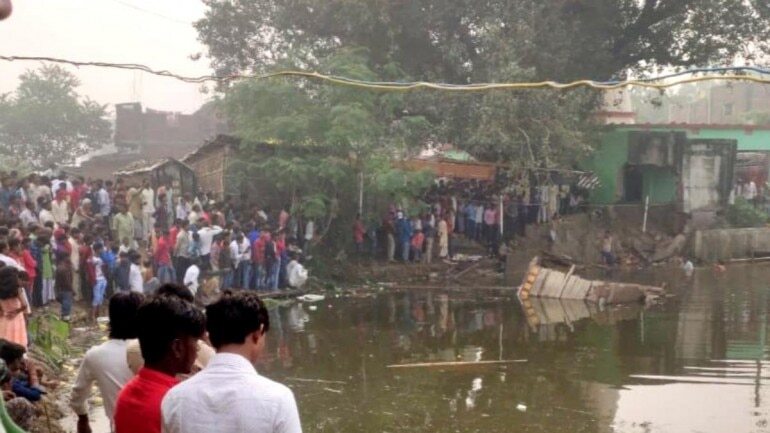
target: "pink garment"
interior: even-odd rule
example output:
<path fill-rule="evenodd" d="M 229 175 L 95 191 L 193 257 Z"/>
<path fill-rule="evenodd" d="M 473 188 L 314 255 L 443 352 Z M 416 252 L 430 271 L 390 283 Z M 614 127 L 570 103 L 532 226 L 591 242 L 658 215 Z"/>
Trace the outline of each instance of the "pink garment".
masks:
<path fill-rule="evenodd" d="M 484 216 L 484 223 L 487 225 L 494 225 L 496 221 L 496 212 L 493 208 L 489 208 L 485 211 Z"/>
<path fill-rule="evenodd" d="M 16 310 L 22 307 L 21 300 L 17 297 L 9 299 L 0 300 L 0 307 L 4 312 L 0 318 L 0 338 L 19 344 L 26 348 L 28 344 L 28 340 L 25 317 L 23 312 L 10 319 L 6 316 L 5 312 Z"/>

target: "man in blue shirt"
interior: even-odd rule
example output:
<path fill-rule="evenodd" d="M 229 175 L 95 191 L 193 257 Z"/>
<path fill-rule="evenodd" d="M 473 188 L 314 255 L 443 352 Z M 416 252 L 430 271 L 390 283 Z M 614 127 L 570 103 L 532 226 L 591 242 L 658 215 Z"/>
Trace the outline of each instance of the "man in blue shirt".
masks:
<path fill-rule="evenodd" d="M 396 222 L 396 227 L 398 235 L 399 240 L 402 247 L 402 259 L 405 263 L 409 261 L 410 246 L 413 230 L 412 225 L 409 219 L 404 216 L 403 212 L 398 212 L 398 218 Z"/>

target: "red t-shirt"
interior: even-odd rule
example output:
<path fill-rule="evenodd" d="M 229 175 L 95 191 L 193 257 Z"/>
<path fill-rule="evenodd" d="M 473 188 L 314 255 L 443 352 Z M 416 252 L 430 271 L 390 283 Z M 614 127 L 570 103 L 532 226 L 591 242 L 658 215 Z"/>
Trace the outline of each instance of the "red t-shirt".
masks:
<path fill-rule="evenodd" d="M 154 255 L 154 257 L 157 265 L 167 266 L 171 264 L 170 253 L 170 242 L 168 238 L 164 236 L 158 238 Z"/>
<path fill-rule="evenodd" d="M 167 392 L 178 383 L 177 379 L 155 370 L 143 367 L 134 378 L 129 381 L 121 391 L 117 400 L 114 413 L 114 425 L 116 433 L 161 433 L 161 406 L 162 400 Z"/>
<path fill-rule="evenodd" d="M 365 232 L 365 228 L 362 222 L 357 220 L 354 224 L 353 229 L 354 237 L 354 241 L 357 243 L 362 243 L 364 240 Z"/>
<path fill-rule="evenodd" d="M 264 264 L 265 260 L 265 254 L 266 244 L 272 241 L 270 233 L 263 232 L 258 240 L 253 243 L 252 250 L 252 261 L 258 264 Z"/>
<path fill-rule="evenodd" d="M 169 241 L 171 246 L 175 246 L 177 238 L 180 228 L 175 225 L 169 229 L 169 236 L 168 234 Z"/>
<path fill-rule="evenodd" d="M 424 241 L 424 234 L 420 232 L 414 235 L 411 242 L 412 247 L 413 247 L 417 249 L 422 249 Z"/>

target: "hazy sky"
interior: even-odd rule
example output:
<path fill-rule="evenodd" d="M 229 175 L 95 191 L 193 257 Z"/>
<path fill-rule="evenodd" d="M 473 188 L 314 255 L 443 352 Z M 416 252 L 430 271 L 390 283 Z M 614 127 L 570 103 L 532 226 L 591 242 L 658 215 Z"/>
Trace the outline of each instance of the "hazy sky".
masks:
<path fill-rule="evenodd" d="M 205 8 L 200 0 L 13 0 L 14 10 L 10 18 L 0 23 L 0 54 L 55 57 L 77 60 L 144 64 L 154 69 L 167 69 L 182 75 L 206 75 L 211 73 L 206 57 L 196 61 L 189 60 L 189 55 L 206 51 L 197 39 L 197 33 L 190 24 L 203 16 Z M 207 98 L 197 85 L 137 72 L 88 67 L 79 68 L 67 67 L 78 75 L 82 83 L 79 92 L 101 103 L 113 104 L 122 102 L 141 101 L 146 107 L 190 113 L 197 109 Z M 0 62 L 0 93 L 13 91 L 18 83 L 17 76 L 25 70 L 38 66 L 33 62 Z"/>

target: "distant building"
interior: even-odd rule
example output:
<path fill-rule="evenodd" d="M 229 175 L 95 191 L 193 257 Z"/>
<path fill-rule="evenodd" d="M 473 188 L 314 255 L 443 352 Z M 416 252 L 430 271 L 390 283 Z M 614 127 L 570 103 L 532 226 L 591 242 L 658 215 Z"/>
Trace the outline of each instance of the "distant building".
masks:
<path fill-rule="evenodd" d="M 144 163 L 168 158 L 180 159 L 191 152 L 202 143 L 227 130 L 226 123 L 217 116 L 212 105 L 208 104 L 192 114 L 185 114 L 146 109 L 139 102 L 115 104 L 116 115 L 114 127 L 114 150 L 110 153 L 95 153 L 76 166 L 63 166 L 59 168 L 73 175 L 94 179 L 98 178 L 105 179 L 113 177 L 114 173 L 134 163 Z"/>
<path fill-rule="evenodd" d="M 689 134 L 672 126 L 634 126 L 616 125 L 604 132 L 602 140 L 595 153 L 584 164 L 585 168 L 594 172 L 600 181 L 600 185 L 591 193 L 590 199 L 593 204 L 642 204 L 648 198 L 652 205 L 674 205 L 677 210 L 688 214 L 705 212 L 712 215 L 726 205 L 733 186 L 736 155 L 740 141 L 738 137 L 719 134 Z"/>
<path fill-rule="evenodd" d="M 206 105 L 192 115 L 143 108 L 140 102 L 115 104 L 116 118 L 114 140 L 119 153 L 141 153 L 143 159 L 154 159 L 167 157 L 180 158 L 194 149 L 206 140 L 214 137 L 218 134 L 226 131 L 226 124 L 219 118 L 211 107 Z"/>
<path fill-rule="evenodd" d="M 669 122 L 674 123 L 697 124 L 744 124 L 749 122 L 749 118 L 752 113 L 763 112 L 770 113 L 770 86 L 755 83 L 743 82 L 737 82 L 726 85 L 716 86 L 704 91 L 700 97 L 688 104 L 672 104 L 669 111 Z"/>
<path fill-rule="evenodd" d="M 157 188 L 161 186 L 170 186 L 173 190 L 175 198 L 185 194 L 193 196 L 198 192 L 195 173 L 192 168 L 181 162 L 172 158 L 163 158 L 156 161 L 138 161 L 128 165 L 122 170 L 114 173 L 115 177 L 124 180 L 127 185 L 141 185 L 144 180 L 148 180 L 153 188 Z"/>
<path fill-rule="evenodd" d="M 237 176 L 233 173 L 232 166 L 233 161 L 237 160 L 241 141 L 235 137 L 224 135 L 219 135 L 214 139 L 206 142 L 201 146 L 184 157 L 181 161 L 190 166 L 197 176 L 198 185 L 202 190 L 212 193 L 214 197 L 223 198 L 229 194 L 235 195 L 241 192 L 237 182 Z"/>

